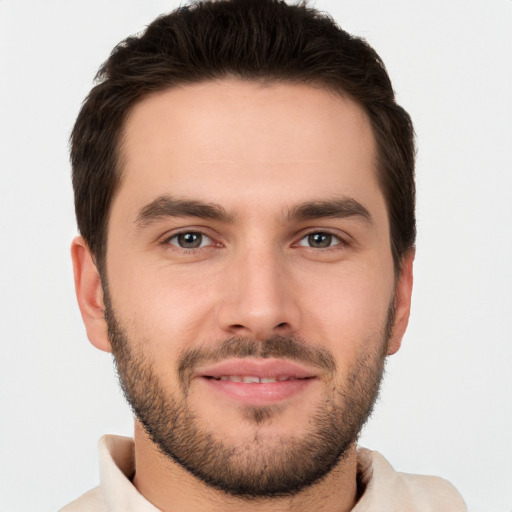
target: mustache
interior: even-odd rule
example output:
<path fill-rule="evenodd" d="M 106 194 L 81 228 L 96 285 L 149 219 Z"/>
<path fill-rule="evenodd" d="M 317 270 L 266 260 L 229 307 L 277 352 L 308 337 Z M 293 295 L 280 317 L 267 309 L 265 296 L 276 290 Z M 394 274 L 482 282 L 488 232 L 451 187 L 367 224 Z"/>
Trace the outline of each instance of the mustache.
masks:
<path fill-rule="evenodd" d="M 246 337 L 231 337 L 212 347 L 201 346 L 182 352 L 178 359 L 178 373 L 180 381 L 184 387 L 188 387 L 190 376 L 198 365 L 206 363 L 214 363 L 229 358 L 236 358 L 243 359 L 249 357 L 287 359 L 309 364 L 331 374 L 335 374 L 337 365 L 332 354 L 324 348 L 312 346 L 303 340 L 293 336 L 281 336 L 275 335 L 263 341 L 259 341 Z"/>

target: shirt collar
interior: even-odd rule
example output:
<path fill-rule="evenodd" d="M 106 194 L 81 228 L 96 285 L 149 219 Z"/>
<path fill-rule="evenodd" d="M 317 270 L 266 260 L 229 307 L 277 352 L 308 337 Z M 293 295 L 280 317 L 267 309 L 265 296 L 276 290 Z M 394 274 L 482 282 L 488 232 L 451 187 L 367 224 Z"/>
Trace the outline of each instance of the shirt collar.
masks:
<path fill-rule="evenodd" d="M 158 512 L 160 511 L 140 494 L 131 481 L 135 473 L 135 466 L 134 443 L 133 439 L 127 437 L 107 435 L 101 438 L 98 445 L 100 477 L 102 492 L 109 511 L 116 512 Z"/>

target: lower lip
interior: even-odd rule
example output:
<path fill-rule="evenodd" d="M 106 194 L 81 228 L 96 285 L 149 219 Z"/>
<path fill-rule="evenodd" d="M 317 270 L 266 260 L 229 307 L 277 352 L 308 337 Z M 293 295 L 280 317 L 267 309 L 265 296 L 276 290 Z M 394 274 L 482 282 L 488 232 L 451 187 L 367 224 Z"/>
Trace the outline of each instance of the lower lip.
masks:
<path fill-rule="evenodd" d="M 219 380 L 208 378 L 200 378 L 209 388 L 230 398 L 248 405 L 260 406 L 272 404 L 288 399 L 306 390 L 315 380 L 314 378 L 298 379 L 278 382 L 264 383 L 247 383 Z"/>

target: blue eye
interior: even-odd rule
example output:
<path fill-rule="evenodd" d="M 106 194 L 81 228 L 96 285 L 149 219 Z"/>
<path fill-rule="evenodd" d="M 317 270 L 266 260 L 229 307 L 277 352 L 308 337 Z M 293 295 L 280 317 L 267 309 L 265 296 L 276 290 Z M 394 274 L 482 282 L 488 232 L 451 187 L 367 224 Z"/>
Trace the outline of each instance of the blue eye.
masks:
<path fill-rule="evenodd" d="M 338 245 L 342 242 L 340 238 L 330 233 L 326 232 L 315 232 L 307 235 L 301 239 L 298 245 L 300 246 L 321 249 L 327 248 Z"/>
<path fill-rule="evenodd" d="M 169 238 L 168 243 L 184 249 L 194 249 L 204 247 L 211 244 L 212 240 L 204 234 L 199 232 L 194 232 L 189 232 L 179 233 Z"/>

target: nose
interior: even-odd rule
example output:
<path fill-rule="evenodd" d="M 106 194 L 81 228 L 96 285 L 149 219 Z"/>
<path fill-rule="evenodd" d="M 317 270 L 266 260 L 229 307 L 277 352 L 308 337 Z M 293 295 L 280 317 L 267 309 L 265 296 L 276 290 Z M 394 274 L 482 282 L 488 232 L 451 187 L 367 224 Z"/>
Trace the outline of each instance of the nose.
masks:
<path fill-rule="evenodd" d="M 218 311 L 218 320 L 220 328 L 231 335 L 245 336 L 263 341 L 274 335 L 286 335 L 294 333 L 299 330 L 301 318 L 299 307 L 294 293 L 293 280 L 284 258 L 277 255 L 271 250 L 252 250 L 240 255 L 236 260 L 229 263 L 229 269 L 223 277 L 222 291 L 223 295 Z"/>

